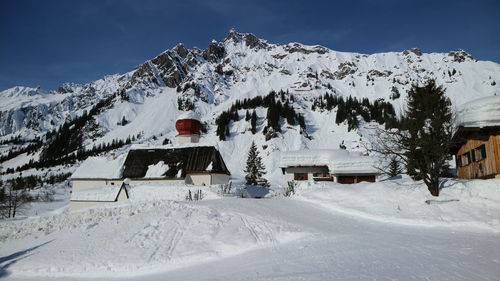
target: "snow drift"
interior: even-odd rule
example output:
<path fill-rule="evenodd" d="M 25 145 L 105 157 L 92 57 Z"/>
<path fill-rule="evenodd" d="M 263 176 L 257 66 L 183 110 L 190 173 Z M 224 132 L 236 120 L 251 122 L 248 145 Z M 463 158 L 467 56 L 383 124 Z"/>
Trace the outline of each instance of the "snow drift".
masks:
<path fill-rule="evenodd" d="M 363 183 L 346 185 L 326 182 L 318 183 L 307 182 L 298 186 L 297 191 L 297 199 L 309 201 L 336 212 L 340 212 L 350 215 L 383 222 L 433 227 L 473 228 L 491 231 L 500 232 L 500 179 L 478 180 L 444 179 L 444 187 L 441 191 L 439 197 L 432 197 L 423 182 L 415 182 L 406 176 L 401 179 L 387 180 L 376 183 Z"/>
<path fill-rule="evenodd" d="M 305 234 L 298 234 L 286 227 L 268 222 L 263 222 L 256 218 L 242 213 L 232 212 L 221 213 L 217 209 L 188 203 L 179 203 L 171 201 L 152 201 L 123 206 L 118 207 L 90 209 L 82 212 L 66 213 L 58 216 L 35 218 L 20 221 L 0 222 L 1 255 L 11 252 L 16 246 L 31 247 L 36 250 L 17 262 L 15 266 L 17 272 L 24 276 L 95 276 L 104 277 L 129 276 L 133 274 L 150 273 L 156 270 L 164 271 L 227 256 L 234 255 L 256 248 L 275 245 L 295 239 Z"/>

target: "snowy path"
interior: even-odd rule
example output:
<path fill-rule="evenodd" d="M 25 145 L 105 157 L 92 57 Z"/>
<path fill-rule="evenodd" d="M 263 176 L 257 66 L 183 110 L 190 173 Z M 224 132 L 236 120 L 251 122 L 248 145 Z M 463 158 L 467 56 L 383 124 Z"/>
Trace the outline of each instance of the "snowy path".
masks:
<path fill-rule="evenodd" d="M 291 222 L 300 221 L 304 230 L 316 233 L 303 239 L 276 247 L 257 250 L 234 257 L 195 266 L 195 273 L 191 267 L 163 274 L 147 276 L 147 280 L 160 280 L 164 278 L 171 280 L 499 280 L 500 272 L 500 238 L 498 234 L 464 232 L 454 232 L 447 229 L 433 228 L 421 228 L 387 224 L 331 213 L 320 208 L 301 202 L 290 200 L 281 200 L 280 204 L 274 204 L 272 200 L 258 200 L 247 205 L 237 201 L 219 207 L 234 210 L 243 209 L 250 214 Z"/>
<path fill-rule="evenodd" d="M 207 260 L 201 259 L 197 262 L 190 262 L 183 267 L 160 270 L 150 275 L 137 275 L 132 269 L 128 278 L 124 275 L 118 279 L 133 280 L 497 280 L 500 275 L 500 237 L 499 233 L 454 231 L 447 228 L 426 228 L 405 226 L 377 222 L 337 213 L 315 206 L 310 203 L 287 198 L 254 200 L 229 198 L 198 202 L 194 209 L 186 208 L 190 212 L 197 213 L 201 209 L 217 210 L 214 219 L 222 221 L 233 220 L 238 227 L 231 230 L 235 236 L 242 237 L 237 230 L 249 233 L 248 239 L 262 246 L 242 251 L 236 255 L 229 255 Z M 157 220 L 165 225 L 146 225 L 142 232 L 134 235 L 147 235 L 150 240 L 164 239 L 166 243 L 156 250 L 162 253 L 151 255 L 167 262 L 173 251 L 188 250 L 175 244 L 185 238 L 194 243 L 192 234 L 181 231 L 182 225 L 174 231 L 169 231 L 167 237 L 154 237 L 162 234 L 161 227 L 171 227 L 177 224 L 166 220 Z M 275 239 L 280 229 L 308 234 L 302 237 L 283 242 Z M 135 216 L 132 221 L 127 220 L 129 226 L 112 229 L 116 231 L 122 231 L 140 223 L 144 216 Z M 7 277 L 14 280 L 26 280 L 20 275 L 13 274 Z M 144 242 L 149 240 L 127 235 L 129 239 Z M 115 280 L 114 277 L 107 276 L 105 280 Z M 38 249 L 32 250 L 34 255 L 43 245 Z M 195 216 L 196 220 L 209 217 L 199 217 Z M 15 270 L 15 263 L 10 269 Z"/>

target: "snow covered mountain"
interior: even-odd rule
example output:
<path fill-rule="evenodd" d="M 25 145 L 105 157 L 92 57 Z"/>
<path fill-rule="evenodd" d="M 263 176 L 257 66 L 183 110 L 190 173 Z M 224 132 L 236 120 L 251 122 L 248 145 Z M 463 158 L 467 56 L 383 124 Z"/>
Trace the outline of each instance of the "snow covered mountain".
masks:
<path fill-rule="evenodd" d="M 321 46 L 309 46 L 298 43 L 282 45 L 270 43 L 251 34 L 230 30 L 226 38 L 219 42 L 214 40 L 205 49 L 187 48 L 181 43 L 140 65 L 128 73 L 112 75 L 84 85 L 69 83 L 49 92 L 36 88 L 16 87 L 0 92 L 0 153 L 3 169 L 14 168 L 40 159 L 40 152 L 54 137 L 54 130 L 85 115 L 78 128 L 80 146 L 90 150 L 97 145 L 134 137 L 136 143 L 162 144 L 166 137 L 172 141 L 176 133 L 174 124 L 178 115 L 184 110 L 193 109 L 201 115 L 206 131 L 201 141 L 218 142 L 216 119 L 238 101 L 266 95 L 272 90 L 285 92 L 282 102 L 287 102 L 305 119 L 306 129 L 303 133 L 298 125 L 281 120 L 282 130 L 275 138 L 267 139 L 263 132 L 266 125 L 266 107 L 255 107 L 258 117 L 256 135 L 250 133 L 250 123 L 245 120 L 246 109 L 238 109 L 239 121 L 230 121 L 230 135 L 218 144 L 226 163 L 234 176 L 241 176 L 245 157 L 233 157 L 245 154 L 253 139 L 261 147 L 270 178 L 278 178 L 279 173 L 277 152 L 285 150 L 308 148 L 337 148 L 342 144 L 351 149 L 360 149 L 360 142 L 367 137 L 366 132 L 377 124 L 360 120 L 359 128 L 350 131 L 346 122 L 335 124 L 336 110 L 311 110 L 314 99 L 327 93 L 344 97 L 366 98 L 370 101 L 382 100 L 392 103 L 397 112 L 401 109 L 407 92 L 413 83 L 419 83 L 431 78 L 444 87 L 456 107 L 474 99 L 500 94 L 500 65 L 494 62 L 478 61 L 462 50 L 445 53 L 423 53 L 417 49 L 369 55 L 334 51 Z"/>

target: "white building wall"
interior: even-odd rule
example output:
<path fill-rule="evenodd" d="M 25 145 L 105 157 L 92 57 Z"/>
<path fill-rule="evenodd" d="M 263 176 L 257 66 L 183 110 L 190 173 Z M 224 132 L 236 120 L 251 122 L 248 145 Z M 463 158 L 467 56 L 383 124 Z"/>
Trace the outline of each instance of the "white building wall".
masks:
<path fill-rule="evenodd" d="M 184 183 L 185 179 L 131 179 L 130 182 L 132 184 L 152 183 L 167 183 L 165 184 L 172 183 Z"/>
<path fill-rule="evenodd" d="M 325 168 L 319 167 L 291 167 L 289 168 L 285 168 L 285 173 L 284 178 L 285 176 L 285 182 L 292 181 L 294 180 L 294 174 L 297 173 L 307 173 L 308 175 L 308 180 L 312 180 L 313 178 L 313 174 L 316 173 L 321 173 L 325 172 Z"/>
<path fill-rule="evenodd" d="M 229 175 L 225 174 L 212 174 L 212 184 L 225 184 L 229 182 Z"/>
<path fill-rule="evenodd" d="M 185 183 L 187 184 L 200 185 L 205 185 L 207 186 L 212 184 L 211 182 L 211 178 L 212 178 L 210 174 L 187 174 L 186 177 Z"/>
<path fill-rule="evenodd" d="M 196 134 L 191 134 L 193 135 L 178 135 L 175 137 L 176 139 L 177 144 L 190 143 L 198 143 L 200 138 L 200 135 Z"/>

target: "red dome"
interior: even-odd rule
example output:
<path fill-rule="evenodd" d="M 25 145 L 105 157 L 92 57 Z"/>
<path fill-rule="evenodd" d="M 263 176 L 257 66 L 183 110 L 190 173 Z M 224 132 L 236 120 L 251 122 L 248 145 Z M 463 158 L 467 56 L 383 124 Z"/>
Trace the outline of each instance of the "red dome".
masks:
<path fill-rule="evenodd" d="M 175 125 L 177 132 L 178 130 L 179 135 L 184 135 L 199 134 L 201 129 L 201 124 L 199 120 L 193 119 L 179 119 L 181 120 L 177 120 Z"/>

